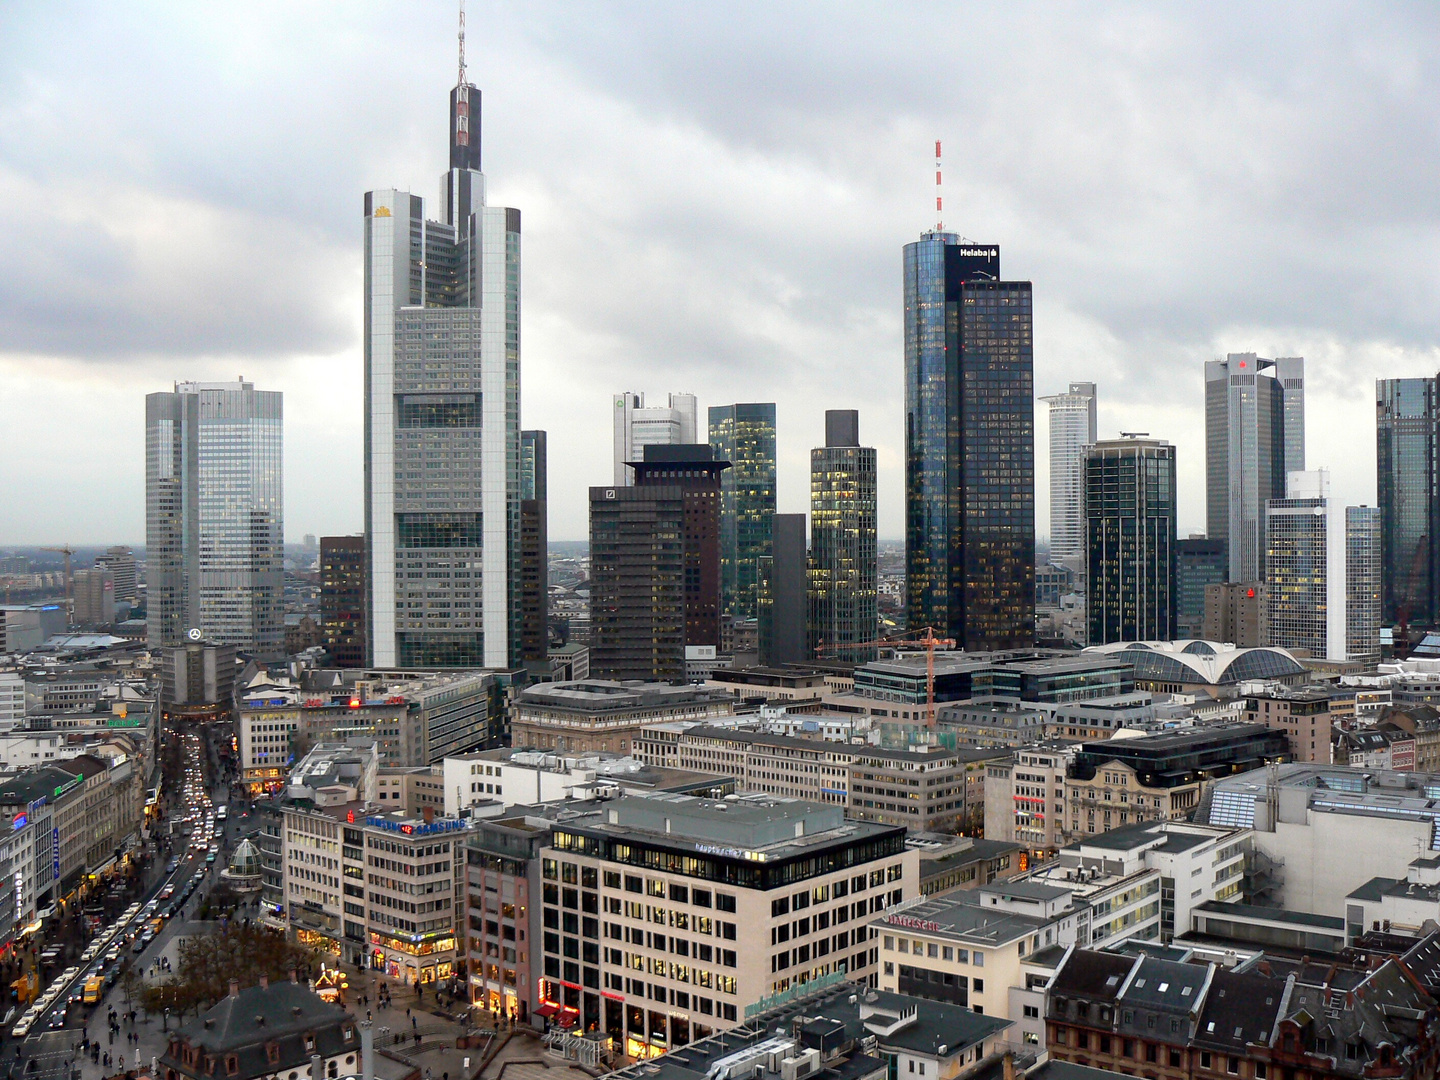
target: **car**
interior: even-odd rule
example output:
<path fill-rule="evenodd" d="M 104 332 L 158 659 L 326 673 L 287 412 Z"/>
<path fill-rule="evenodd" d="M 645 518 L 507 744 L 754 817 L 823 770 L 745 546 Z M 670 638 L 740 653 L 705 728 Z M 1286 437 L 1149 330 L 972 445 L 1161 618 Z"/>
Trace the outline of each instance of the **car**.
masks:
<path fill-rule="evenodd" d="M 167 900 L 174 896 L 175 890 L 174 884 L 167 884 L 160 892 L 158 895 L 160 900 Z"/>
<path fill-rule="evenodd" d="M 173 857 L 168 862 L 166 866 L 166 873 L 172 873 L 179 868 L 180 860 L 178 857 Z"/>
<path fill-rule="evenodd" d="M 213 865 L 217 859 L 217 853 L 213 850 L 206 854 L 205 861 L 207 865 Z"/>
<path fill-rule="evenodd" d="M 135 954 L 142 953 L 148 943 L 142 938 L 140 938 L 135 940 L 131 950 Z"/>

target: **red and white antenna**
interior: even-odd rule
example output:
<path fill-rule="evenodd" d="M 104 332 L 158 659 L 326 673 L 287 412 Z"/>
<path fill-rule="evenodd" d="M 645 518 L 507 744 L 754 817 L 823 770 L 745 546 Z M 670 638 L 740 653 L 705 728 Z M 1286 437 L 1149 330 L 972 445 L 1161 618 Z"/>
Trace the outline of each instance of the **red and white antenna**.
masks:
<path fill-rule="evenodd" d="M 944 230 L 943 219 L 942 184 L 941 159 L 941 140 L 935 140 L 935 176 L 936 196 L 937 232 Z"/>
<path fill-rule="evenodd" d="M 460 0 L 459 7 L 459 28 L 458 35 L 459 57 L 459 70 L 457 86 L 465 86 L 466 76 L 465 49 L 465 9 L 464 0 Z"/>

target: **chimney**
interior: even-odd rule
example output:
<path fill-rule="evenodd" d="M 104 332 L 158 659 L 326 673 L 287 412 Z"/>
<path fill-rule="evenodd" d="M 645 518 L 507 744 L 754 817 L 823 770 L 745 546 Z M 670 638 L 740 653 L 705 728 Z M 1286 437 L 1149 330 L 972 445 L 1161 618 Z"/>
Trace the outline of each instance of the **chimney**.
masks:
<path fill-rule="evenodd" d="M 372 1023 L 368 1020 L 361 1020 L 359 1024 L 361 1033 L 361 1080 L 374 1080 L 374 1049 Z"/>
<path fill-rule="evenodd" d="M 239 992 L 239 984 L 237 979 L 232 978 L 229 983 L 230 991 L 229 996 L 232 998 L 238 998 Z"/>
<path fill-rule="evenodd" d="M 422 808 L 422 817 L 425 823 L 428 824 L 433 823 L 435 811 L 433 805 L 427 805 Z"/>
<path fill-rule="evenodd" d="M 311 1080 L 324 1080 L 324 1067 L 323 1058 L 317 1053 L 311 1055 L 310 1062 L 310 1076 Z"/>
<path fill-rule="evenodd" d="M 1013 1051 L 1007 1050 L 1002 1057 L 1002 1080 L 1016 1080 L 1016 1075 L 1014 1057 Z"/>
<path fill-rule="evenodd" d="M 262 973 L 259 977 L 259 985 L 262 990 L 268 989 L 268 975 Z"/>

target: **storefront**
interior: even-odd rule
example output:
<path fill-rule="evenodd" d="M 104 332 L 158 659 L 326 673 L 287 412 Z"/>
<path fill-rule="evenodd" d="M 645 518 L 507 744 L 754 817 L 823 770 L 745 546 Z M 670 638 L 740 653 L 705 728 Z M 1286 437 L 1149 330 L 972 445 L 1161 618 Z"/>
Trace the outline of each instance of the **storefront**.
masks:
<path fill-rule="evenodd" d="M 369 935 L 371 948 L 369 959 L 370 968 L 386 976 L 412 985 L 416 984 L 425 985 L 450 979 L 455 973 L 455 938 L 452 930 L 413 935 L 410 939 L 404 939 L 372 930 Z"/>
<path fill-rule="evenodd" d="M 297 927 L 294 932 L 297 943 L 314 949 L 327 955 L 340 956 L 341 952 L 341 945 L 339 941 L 318 931 Z"/>

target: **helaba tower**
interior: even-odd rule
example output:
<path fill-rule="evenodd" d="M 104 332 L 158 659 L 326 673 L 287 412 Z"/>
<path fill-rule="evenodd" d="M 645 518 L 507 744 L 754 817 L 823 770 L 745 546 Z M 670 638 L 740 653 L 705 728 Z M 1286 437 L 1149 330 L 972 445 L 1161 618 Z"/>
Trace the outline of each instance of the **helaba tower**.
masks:
<path fill-rule="evenodd" d="M 936 228 L 903 248 L 904 310 L 907 621 L 912 633 L 927 627 L 967 651 L 1017 648 L 1033 644 L 1035 531 L 1032 283 L 1001 280 L 998 246 L 974 243 Z"/>
<path fill-rule="evenodd" d="M 364 196 L 365 524 L 366 529 L 368 660 L 375 667 L 516 667 L 520 660 L 520 212 L 488 205 L 481 163 L 481 93 L 466 78 L 461 21 L 459 78 L 449 97 L 449 167 L 441 179 L 442 221 L 428 219 L 422 198 L 397 189 L 372 190 Z"/>

